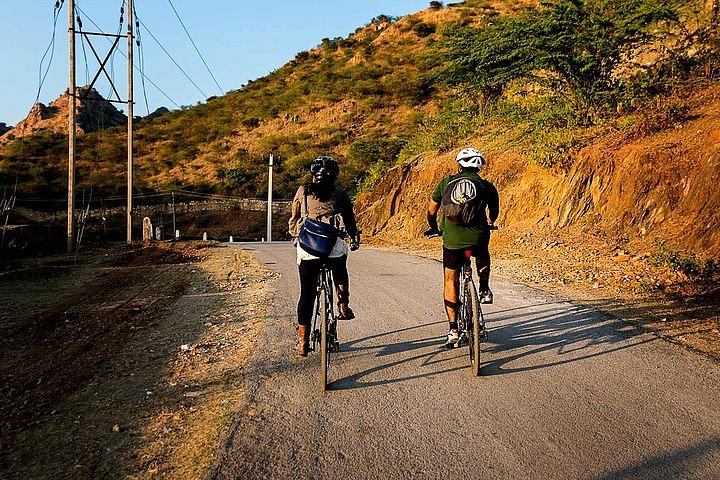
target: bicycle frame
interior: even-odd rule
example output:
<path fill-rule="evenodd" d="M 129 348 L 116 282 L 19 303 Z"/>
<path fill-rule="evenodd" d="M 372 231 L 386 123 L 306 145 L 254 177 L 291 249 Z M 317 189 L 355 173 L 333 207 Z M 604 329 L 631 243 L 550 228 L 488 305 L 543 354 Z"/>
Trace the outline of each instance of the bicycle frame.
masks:
<path fill-rule="evenodd" d="M 466 255 L 466 260 L 461 270 L 461 274 L 459 280 L 458 289 L 459 309 L 457 317 L 458 325 L 458 332 L 461 339 L 463 335 L 467 338 L 467 320 L 463 312 L 466 305 L 469 299 L 467 297 L 467 283 L 471 284 L 473 289 L 475 289 L 475 285 L 472 273 L 472 267 L 471 258 Z"/>
<path fill-rule="evenodd" d="M 311 335 L 311 343 L 310 347 L 311 351 L 315 351 L 319 343 L 321 356 L 321 388 L 323 391 L 327 390 L 328 382 L 328 372 L 330 364 L 331 352 L 338 352 L 337 330 L 336 326 L 337 322 L 334 311 L 334 290 L 332 272 L 328 265 L 324 263 L 321 268 L 318 276 L 315 313 L 312 326 Z"/>
<path fill-rule="evenodd" d="M 487 339 L 487 332 L 484 319 L 472 273 L 471 251 L 467 250 L 465 253 L 466 258 L 462 268 L 458 288 L 459 310 L 457 315 L 459 342 L 464 338 L 468 343 L 470 361 L 473 375 L 477 377 L 480 373 L 480 362 L 479 357 L 481 340 Z"/>

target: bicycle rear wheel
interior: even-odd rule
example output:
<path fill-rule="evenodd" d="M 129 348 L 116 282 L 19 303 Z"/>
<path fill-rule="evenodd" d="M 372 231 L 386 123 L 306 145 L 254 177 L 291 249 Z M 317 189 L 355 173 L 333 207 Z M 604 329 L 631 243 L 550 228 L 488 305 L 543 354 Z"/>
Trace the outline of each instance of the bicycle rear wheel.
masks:
<path fill-rule="evenodd" d="M 330 363 L 330 347 L 329 343 L 330 339 L 328 334 L 329 322 L 329 308 L 332 308 L 329 304 L 327 284 L 323 282 L 320 292 L 320 340 L 321 362 L 321 390 L 326 392 L 328 385 L 328 371 Z"/>
<path fill-rule="evenodd" d="M 476 288 L 472 281 L 468 281 L 465 285 L 465 301 L 463 308 L 466 321 L 466 330 L 468 338 L 469 353 L 472 376 L 479 376 L 480 370 L 480 358 L 479 360 L 481 334 L 483 327 L 483 323 L 480 311 L 479 301 Z"/>

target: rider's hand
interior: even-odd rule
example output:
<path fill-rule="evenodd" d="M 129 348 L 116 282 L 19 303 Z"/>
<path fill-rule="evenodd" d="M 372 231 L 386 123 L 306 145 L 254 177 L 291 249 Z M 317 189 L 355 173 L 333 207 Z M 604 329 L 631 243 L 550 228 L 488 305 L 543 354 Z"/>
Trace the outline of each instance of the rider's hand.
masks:
<path fill-rule="evenodd" d="M 431 228 L 427 230 L 426 230 L 423 235 L 427 238 L 433 238 L 438 237 L 442 235 L 442 231 L 438 229 L 435 229 Z"/>

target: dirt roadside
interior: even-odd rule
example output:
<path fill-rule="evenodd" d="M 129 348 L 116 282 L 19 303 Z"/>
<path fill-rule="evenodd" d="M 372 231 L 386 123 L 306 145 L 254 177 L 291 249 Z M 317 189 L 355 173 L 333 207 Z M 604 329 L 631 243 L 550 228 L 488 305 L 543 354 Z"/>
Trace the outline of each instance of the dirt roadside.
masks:
<path fill-rule="evenodd" d="M 244 252 L 208 242 L 189 242 L 86 252 L 80 266 L 69 266 L 64 258 L 47 258 L 23 269 L 5 272 L 0 277 L 0 347 L 4 359 L 0 363 L 1 478 L 197 478 L 212 456 L 218 440 L 243 398 L 243 369 L 265 317 L 266 283 L 273 276 Z"/>

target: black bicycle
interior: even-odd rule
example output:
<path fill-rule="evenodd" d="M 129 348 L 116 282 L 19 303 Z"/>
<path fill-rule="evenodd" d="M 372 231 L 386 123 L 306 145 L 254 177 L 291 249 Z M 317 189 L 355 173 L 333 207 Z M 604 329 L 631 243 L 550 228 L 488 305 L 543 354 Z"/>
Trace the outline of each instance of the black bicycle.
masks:
<path fill-rule="evenodd" d="M 317 288 L 315 312 L 310 337 L 310 350 L 315 351 L 319 347 L 321 359 L 321 368 L 320 383 L 322 391 L 326 391 L 329 385 L 328 376 L 332 354 L 339 352 L 339 341 L 337 333 L 337 324 L 338 320 L 334 310 L 334 283 L 331 269 L 327 263 L 323 263 L 319 273 Z M 351 243 L 350 250 L 358 250 L 360 243 L 360 230 L 355 239 Z"/>
<path fill-rule="evenodd" d="M 473 278 L 472 261 L 472 249 L 464 250 L 465 258 L 459 281 L 457 321 L 458 325 L 458 341 L 455 345 L 460 347 L 466 340 L 468 345 L 472 376 L 479 376 L 481 364 L 479 359 L 480 353 L 480 343 L 488 339 L 488 334 L 476 286 Z M 428 238 L 440 237 L 443 232 L 430 230 L 424 234 Z M 492 225 L 491 230 L 495 230 L 498 228 Z"/>
<path fill-rule="evenodd" d="M 461 270 L 459 300 L 459 309 L 457 317 L 459 339 L 458 346 L 465 336 L 468 343 L 471 368 L 473 376 L 478 376 L 480 372 L 480 342 L 488 339 L 484 317 L 472 273 L 471 250 L 469 249 L 465 251 L 465 262 Z"/>

